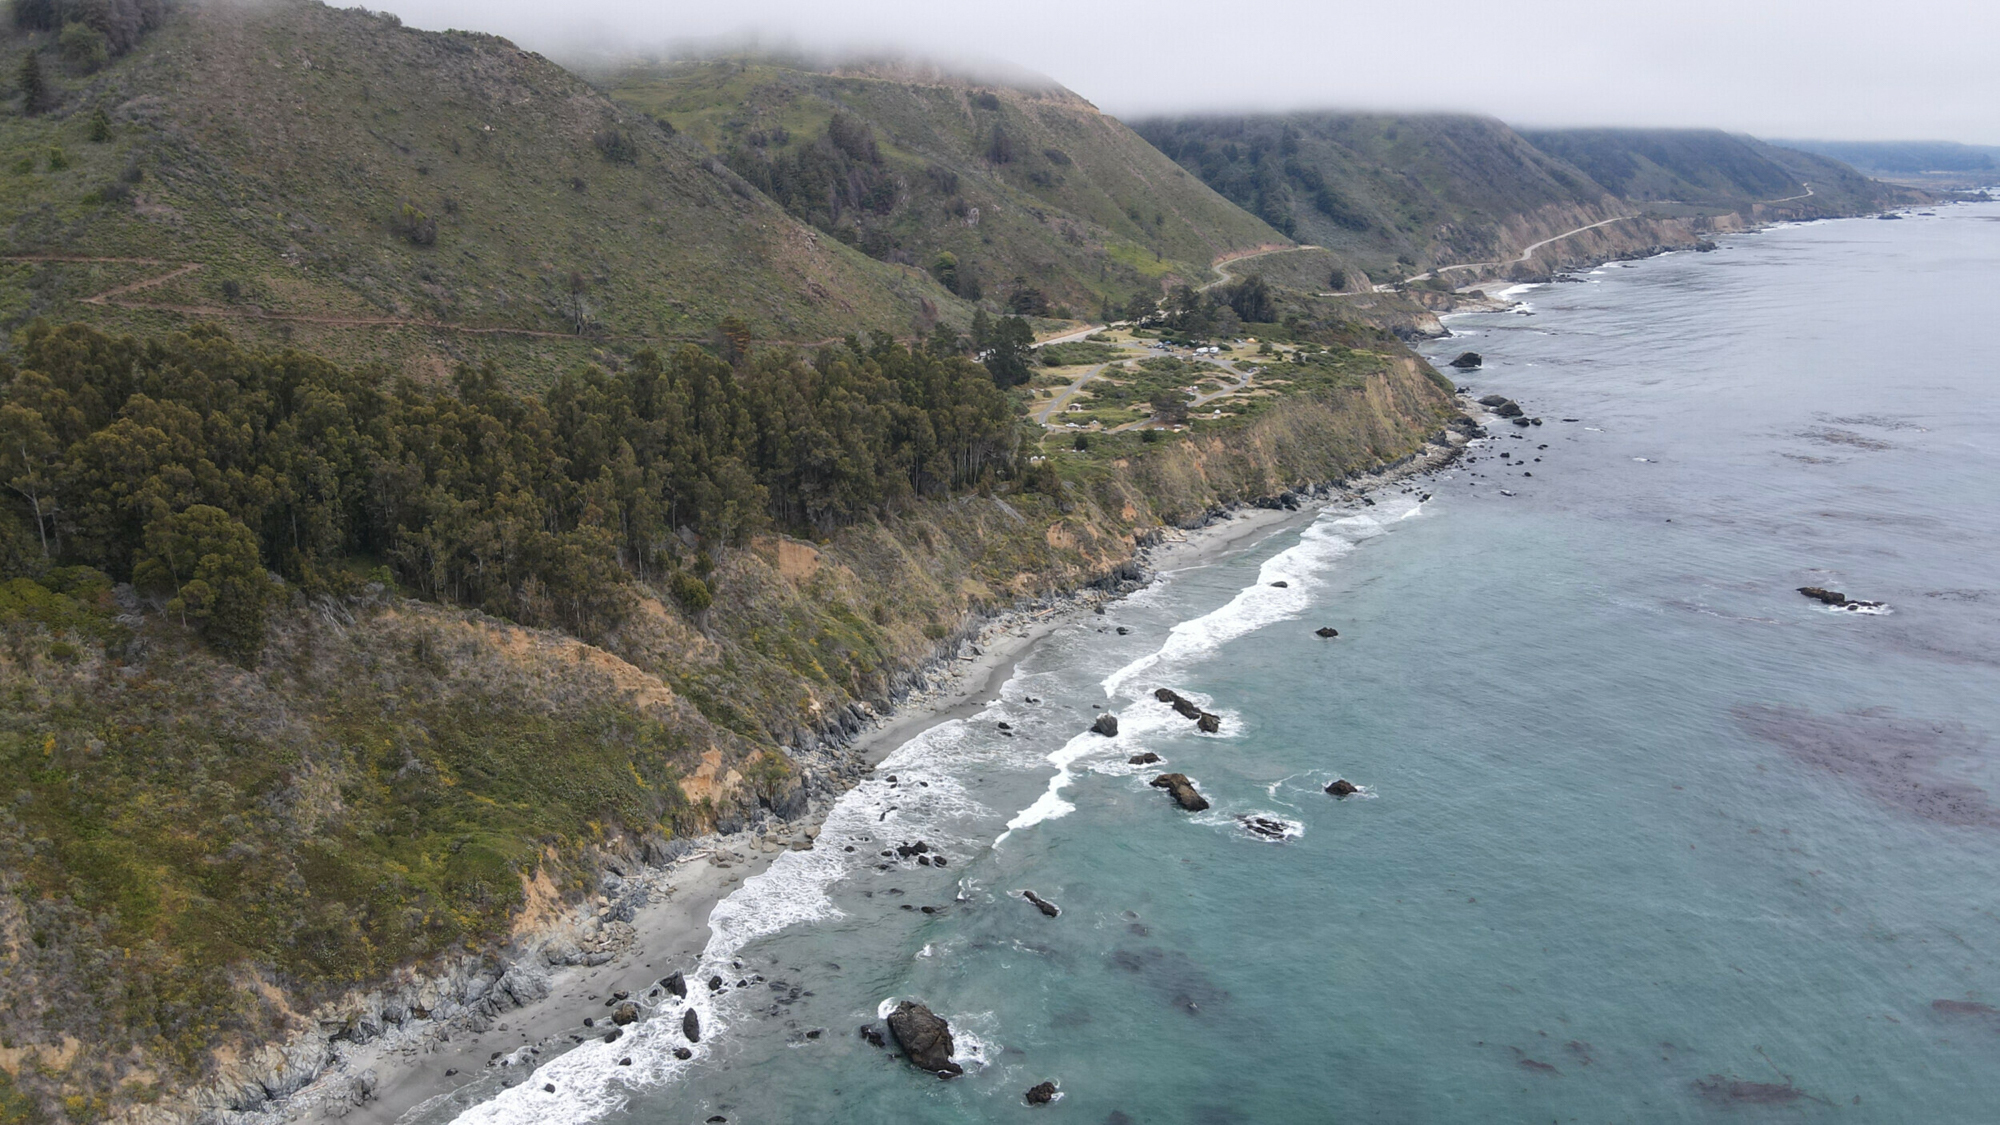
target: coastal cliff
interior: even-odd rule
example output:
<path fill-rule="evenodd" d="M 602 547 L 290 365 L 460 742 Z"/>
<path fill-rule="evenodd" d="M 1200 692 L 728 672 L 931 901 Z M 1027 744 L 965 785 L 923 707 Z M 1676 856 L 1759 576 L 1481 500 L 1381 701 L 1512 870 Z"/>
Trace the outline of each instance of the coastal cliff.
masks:
<path fill-rule="evenodd" d="M 983 619 L 1131 579 L 1134 550 L 1163 525 L 1198 526 L 1219 510 L 1405 459 L 1459 415 L 1446 382 L 1389 340 L 1364 375 L 1277 399 L 1253 417 L 1206 432 L 1071 455 L 1060 473 L 999 482 L 885 511 L 812 540 L 765 532 L 714 549 L 699 610 L 642 586 L 622 623 L 588 638 L 408 595 L 386 580 L 280 600 L 254 660 L 230 659 L 132 587 L 69 571 L 7 583 L 5 757 L 19 783 L 0 816 L 0 924 L 7 969 L 0 977 L 0 1103 L 20 1120 L 186 1120 L 257 1108 L 318 1078 L 334 1041 L 429 1021 L 488 1018 L 534 996 L 546 979 L 502 951 L 532 947 L 542 965 L 588 964 L 619 946 L 619 923 L 648 866 L 673 860 L 693 837 L 795 819 L 860 776 L 849 738 L 957 657 Z"/>

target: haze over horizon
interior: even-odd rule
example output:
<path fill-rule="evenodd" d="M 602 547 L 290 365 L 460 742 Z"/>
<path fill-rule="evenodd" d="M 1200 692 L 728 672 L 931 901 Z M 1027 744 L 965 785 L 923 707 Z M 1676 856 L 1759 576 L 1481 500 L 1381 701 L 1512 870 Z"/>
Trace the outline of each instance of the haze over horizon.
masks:
<path fill-rule="evenodd" d="M 1750 8 L 1720 0 L 1688 0 L 1667 19 L 1571 0 L 1539 0 L 1511 6 L 1440 0 L 1420 12 L 1392 5 L 1275 0 L 1234 21 L 1193 0 L 1158 0 L 1138 16 L 1130 6 L 1029 0 L 993 7 L 871 0 L 825 5 L 796 0 L 748 0 L 723 7 L 674 6 L 655 0 L 584 0 L 554 9 L 531 0 L 391 0 L 391 10 L 415 27 L 483 29 L 554 56 L 572 58 L 669 50 L 691 43 L 751 40 L 770 47 L 838 53 L 889 51 L 957 61 L 986 59 L 1043 73 L 1116 115 L 1341 108 L 1476 112 L 1524 126 L 1716 127 L 1763 136 L 1843 140 L 1941 140 L 2000 145 L 2000 71 L 1989 64 L 2000 34 L 2000 12 L 1973 0 L 1947 0 L 1904 18 L 1890 18 L 1856 0 L 1786 1 Z"/>

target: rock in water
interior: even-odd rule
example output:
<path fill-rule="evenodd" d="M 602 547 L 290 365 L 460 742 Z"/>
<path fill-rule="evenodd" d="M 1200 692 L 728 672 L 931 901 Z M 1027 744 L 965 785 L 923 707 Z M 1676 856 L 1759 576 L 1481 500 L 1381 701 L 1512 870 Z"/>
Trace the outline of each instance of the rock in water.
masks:
<path fill-rule="evenodd" d="M 694 1053 L 688 1048 L 684 1047 L 675 1047 L 672 1053 L 675 1058 L 684 1061 L 691 1059 Z"/>
<path fill-rule="evenodd" d="M 876 1048 L 886 1048 L 886 1041 L 880 1028 L 872 1024 L 864 1024 L 858 1030 L 859 1036 Z"/>
<path fill-rule="evenodd" d="M 682 972 L 677 971 L 661 981 L 662 986 L 669 992 L 678 997 L 685 998 L 687 994 L 687 986 Z"/>
<path fill-rule="evenodd" d="M 614 1024 L 622 1027 L 636 1022 L 639 1017 L 639 1008 L 634 1002 L 626 1001 L 618 1004 L 612 1015 L 612 1020 Z"/>
<path fill-rule="evenodd" d="M 1154 696 L 1157 701 L 1170 704 L 1175 702 L 1181 698 L 1178 694 L 1172 690 L 1163 687 L 1155 690 Z"/>
<path fill-rule="evenodd" d="M 1152 786 L 1167 789 L 1179 805 L 1187 811 L 1201 811 L 1208 808 L 1209 804 L 1197 791 L 1190 780 L 1184 774 L 1176 773 L 1159 775 L 1148 784 Z"/>
<path fill-rule="evenodd" d="M 1027 1103 L 1031 1105 L 1046 1105 L 1053 1101 L 1057 1092 L 1057 1088 L 1053 1082 L 1045 1081 L 1029 1089 L 1024 1095 Z"/>
<path fill-rule="evenodd" d="M 1483 363 L 1483 357 L 1477 352 L 1467 351 L 1450 361 L 1449 366 L 1462 370 L 1479 369 Z"/>
<path fill-rule="evenodd" d="M 1358 792 L 1358 787 L 1343 779 L 1339 779 L 1325 787 L 1326 792 L 1338 798 L 1343 798 Z"/>
<path fill-rule="evenodd" d="M 1819 601 L 1827 605 L 1838 606 L 1846 604 L 1849 600 L 1843 593 L 1818 587 L 1800 587 L 1797 591 L 1805 596 Z"/>
<path fill-rule="evenodd" d="M 700 1022 L 697 1012 L 691 1008 L 684 1013 L 682 1024 L 682 1030 L 687 1040 L 691 1043 L 698 1043 L 700 1039 Z"/>
<path fill-rule="evenodd" d="M 1133 756 L 1128 759 L 1128 764 L 1138 765 L 1153 764 L 1163 760 L 1157 753 L 1148 751 Z"/>
<path fill-rule="evenodd" d="M 1203 712 L 1195 704 L 1184 698 L 1177 697 L 1172 704 L 1174 710 L 1185 718 L 1192 720 L 1198 719 Z"/>
<path fill-rule="evenodd" d="M 1338 630 L 1332 627 L 1329 626 L 1320 628 L 1315 631 L 1315 635 L 1322 638 L 1335 638 L 1339 636 Z"/>
<path fill-rule="evenodd" d="M 1219 732 L 1220 721 L 1218 716 L 1211 713 L 1202 712 L 1197 720 L 1197 727 L 1201 732 L 1212 734 Z"/>
<path fill-rule="evenodd" d="M 1512 401 L 1502 395 L 1496 394 L 1488 394 L 1477 400 L 1480 405 L 1492 408 L 1498 407 L 1510 401 Z"/>
<path fill-rule="evenodd" d="M 1039 896 L 1032 890 L 1024 890 L 1020 892 L 1025 899 L 1035 906 L 1047 917 L 1054 918 L 1060 915 L 1060 908 Z"/>
<path fill-rule="evenodd" d="M 1269 585 L 1274 588 L 1288 588 L 1289 584 L 1288 581 L 1282 580 L 1270 582 Z"/>
<path fill-rule="evenodd" d="M 1289 826 L 1282 822 L 1268 817 L 1252 815 L 1245 815 L 1238 818 L 1244 829 L 1254 835 L 1267 839 L 1283 840 L 1289 835 Z"/>
<path fill-rule="evenodd" d="M 900 1002 L 887 1019 L 890 1031 L 911 1063 L 942 1078 L 954 1077 L 963 1074 L 963 1067 L 950 1059 L 955 1047 L 948 1023 L 921 1003 L 905 1000 Z"/>
<path fill-rule="evenodd" d="M 1090 729 L 1094 733 L 1108 737 L 1115 737 L 1118 732 L 1118 723 L 1116 717 L 1110 714 L 1105 714 L 1098 717 Z"/>
<path fill-rule="evenodd" d="M 1495 408 L 1496 415 L 1502 418 L 1513 419 L 1524 419 L 1525 413 L 1522 407 L 1517 403 L 1511 400 L 1507 400 L 1501 405 Z M 1523 425 L 1529 424 L 1526 420 L 1516 423 Z"/>

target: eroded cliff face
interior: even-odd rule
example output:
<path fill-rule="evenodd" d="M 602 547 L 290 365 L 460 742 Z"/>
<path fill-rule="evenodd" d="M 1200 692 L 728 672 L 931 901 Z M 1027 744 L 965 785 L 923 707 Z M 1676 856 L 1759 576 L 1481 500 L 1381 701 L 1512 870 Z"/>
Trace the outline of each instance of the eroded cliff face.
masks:
<path fill-rule="evenodd" d="M 318 1077 L 337 1038 L 367 1038 L 447 1019 L 484 1019 L 542 995 L 550 968 L 609 956 L 629 937 L 627 885 L 705 832 L 800 816 L 861 776 L 848 737 L 956 651 L 982 615 L 1129 578 L 1136 545 L 1161 525 L 1199 525 L 1219 509 L 1403 459 L 1458 415 L 1446 383 L 1400 348 L 1371 372 L 1335 389 L 1290 396 L 1229 430 L 1150 445 L 1046 493 L 1014 490 L 922 504 L 816 543 L 768 535 L 716 553 L 711 607 L 696 615 L 649 595 L 621 628 L 594 643 L 376 589 L 358 598 L 299 603 L 277 615 L 262 661 L 248 670 L 216 659 L 177 626 L 120 591 L 107 595 L 96 633 L 23 632 L 0 655 L 10 753 L 33 757 L 0 815 L 0 1104 L 18 1115 L 163 1121 L 255 1108 Z"/>

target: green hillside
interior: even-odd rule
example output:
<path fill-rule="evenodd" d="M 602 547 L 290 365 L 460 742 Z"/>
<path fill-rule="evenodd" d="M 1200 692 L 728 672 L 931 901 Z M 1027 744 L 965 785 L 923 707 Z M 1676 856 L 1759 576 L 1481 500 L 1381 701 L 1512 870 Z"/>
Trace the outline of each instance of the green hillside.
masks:
<path fill-rule="evenodd" d="M 613 98 L 696 139 L 799 217 L 875 258 L 929 270 L 961 294 L 1028 313 L 1047 304 L 1085 316 L 1140 295 L 1156 300 L 1168 278 L 1201 281 L 1213 260 L 1229 252 L 1285 242 L 1282 235 L 1225 200 L 1117 121 L 1058 85 L 986 84 L 907 64 L 831 68 L 768 58 L 720 58 L 631 66 L 602 78 Z"/>
<path fill-rule="evenodd" d="M 1158 147 L 1235 202 L 1303 241 L 1327 247 L 1374 277 L 1396 276 L 1436 264 L 1487 259 L 1520 242 L 1619 213 L 1616 201 L 1577 169 L 1540 151 L 1499 121 L 1467 115 L 1408 116 L 1320 113 L 1165 118 L 1138 122 L 1134 127 Z"/>
<path fill-rule="evenodd" d="M 187 5 L 120 56 L 68 61 L 56 33 L 10 26 L 0 42 L 0 69 L 16 77 L 32 52 L 46 81 L 41 106 L 15 95 L 0 116 L 0 329 L 40 316 L 79 318 L 116 330 L 159 331 L 199 318 L 227 320 L 251 339 L 296 341 L 345 358 L 391 359 L 419 367 L 498 353 L 523 371 L 550 372 L 597 353 L 661 340 L 706 338 L 723 315 L 742 316 L 759 338 L 812 342 L 871 326 L 906 334 L 925 331 L 940 317 L 961 323 L 970 312 L 921 271 L 876 262 L 794 220 L 691 141 L 626 110 L 557 65 L 491 35 L 420 32 L 360 9 L 339 10 L 306 0 Z"/>
<path fill-rule="evenodd" d="M 1650 204 L 1664 203 L 1742 211 L 1758 204 L 1793 202 L 1832 214 L 1862 210 L 1890 197 L 1890 192 L 1837 160 L 1768 144 L 1750 137 L 1709 130 L 1619 129 L 1524 130 L 1523 135 L 1539 149 L 1570 163 L 1625 200 Z"/>

